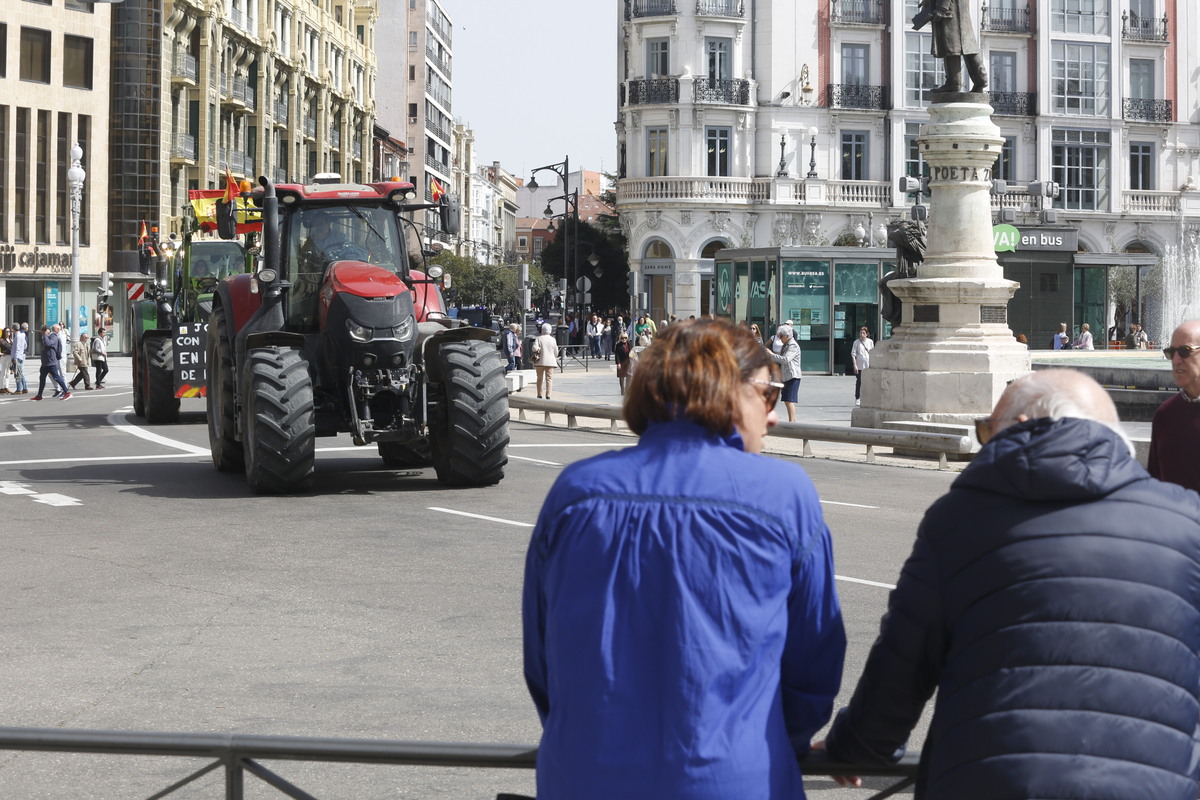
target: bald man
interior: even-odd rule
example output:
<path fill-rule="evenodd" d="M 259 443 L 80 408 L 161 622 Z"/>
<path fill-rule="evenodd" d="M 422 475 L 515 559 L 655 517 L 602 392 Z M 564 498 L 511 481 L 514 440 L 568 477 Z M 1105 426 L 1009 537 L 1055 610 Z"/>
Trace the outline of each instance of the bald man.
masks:
<path fill-rule="evenodd" d="M 1148 464 L 1150 473 L 1157 478 L 1200 492 L 1200 320 L 1191 320 L 1181 324 L 1173 331 L 1169 345 L 1163 352 L 1171 361 L 1173 380 L 1180 390 L 1178 394 L 1160 406 L 1153 417 L 1151 441 Z"/>
<path fill-rule="evenodd" d="M 1200 710 L 1200 496 L 1151 478 L 1132 456 L 1111 400 L 1099 385 L 1079 372 L 1059 369 L 1036 372 L 1009 385 L 990 417 L 978 423 L 983 450 L 926 514 L 853 697 L 832 726 L 825 748 L 840 762 L 890 763 L 899 757 L 930 696 L 938 692 L 932 721 L 921 755 L 915 797 L 929 800 L 976 797 L 1195 800 Z"/>

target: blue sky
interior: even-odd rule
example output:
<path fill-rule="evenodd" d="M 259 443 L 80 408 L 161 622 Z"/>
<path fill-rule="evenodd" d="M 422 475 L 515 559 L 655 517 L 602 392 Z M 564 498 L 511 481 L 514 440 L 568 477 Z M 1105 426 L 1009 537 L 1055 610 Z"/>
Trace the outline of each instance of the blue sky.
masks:
<path fill-rule="evenodd" d="M 454 25 L 453 116 L 476 131 L 477 158 L 485 165 L 497 160 L 514 175 L 527 179 L 532 168 L 570 158 L 572 169 L 616 172 L 616 140 L 614 128 L 618 82 L 617 59 L 619 0 L 441 0 Z"/>

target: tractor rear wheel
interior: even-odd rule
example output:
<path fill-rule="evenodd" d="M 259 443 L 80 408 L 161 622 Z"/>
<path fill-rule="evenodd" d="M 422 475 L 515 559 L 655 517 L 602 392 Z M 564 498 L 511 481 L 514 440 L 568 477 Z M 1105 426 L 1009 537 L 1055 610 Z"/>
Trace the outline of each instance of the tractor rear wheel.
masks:
<path fill-rule="evenodd" d="M 275 346 L 250 349 L 247 354 L 243 433 L 246 477 L 253 491 L 258 494 L 298 493 L 311 488 L 315 466 L 314 393 L 307 362 L 297 349 Z"/>
<path fill-rule="evenodd" d="M 174 383 L 173 342 L 169 335 L 147 335 L 144 340 L 143 352 L 145 401 L 145 414 L 147 422 L 157 424 L 179 422 L 180 399 L 175 396 Z"/>
<path fill-rule="evenodd" d="M 218 307 L 211 316 L 210 333 L 208 337 L 206 359 L 208 369 L 206 390 L 208 427 L 211 457 L 216 468 L 220 471 L 243 471 L 245 466 L 242 442 L 236 439 L 236 412 L 232 349 L 232 344 L 224 309 Z"/>
<path fill-rule="evenodd" d="M 440 362 L 435 373 L 442 376 L 439 391 L 430 393 L 436 396 L 441 407 L 430 426 L 433 465 L 440 482 L 453 486 L 483 486 L 498 483 L 504 476 L 509 440 L 509 413 L 507 384 L 504 379 L 504 366 L 497 350 L 491 342 L 468 340 L 441 344 L 434 357 Z"/>
<path fill-rule="evenodd" d="M 146 413 L 145 406 L 144 374 L 145 370 L 142 352 L 143 342 L 135 342 L 132 351 L 133 412 L 135 416 L 144 418 Z"/>
<path fill-rule="evenodd" d="M 386 466 L 394 468 L 421 468 L 430 466 L 432 460 L 429 439 L 422 438 L 411 442 L 378 442 L 378 451 Z"/>

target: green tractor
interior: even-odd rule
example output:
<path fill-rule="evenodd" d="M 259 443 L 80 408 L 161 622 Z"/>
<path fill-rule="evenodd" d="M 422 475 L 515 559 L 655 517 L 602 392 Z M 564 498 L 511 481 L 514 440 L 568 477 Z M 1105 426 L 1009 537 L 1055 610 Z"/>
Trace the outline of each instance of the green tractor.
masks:
<path fill-rule="evenodd" d="M 143 298 L 130 305 L 132 340 L 134 414 L 156 424 L 178 423 L 181 397 L 204 397 L 206 383 L 205 364 L 207 323 L 211 310 L 214 289 L 222 278 L 251 271 L 254 249 L 237 241 L 198 238 L 194 217 L 188 219 L 181 243 L 176 246 L 173 233 L 168 243 L 160 242 L 156 230 L 142 234 L 139 255 L 142 271 L 147 277 Z"/>

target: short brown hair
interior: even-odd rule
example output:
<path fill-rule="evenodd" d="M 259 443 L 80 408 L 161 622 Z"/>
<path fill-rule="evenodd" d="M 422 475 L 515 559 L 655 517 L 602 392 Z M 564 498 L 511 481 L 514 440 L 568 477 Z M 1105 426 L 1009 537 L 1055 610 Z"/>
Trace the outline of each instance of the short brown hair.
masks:
<path fill-rule="evenodd" d="M 642 434 L 651 423 L 684 420 L 694 422 L 717 434 L 728 435 L 733 432 L 742 382 L 759 369 L 766 367 L 774 377 L 778 371 L 774 361 L 748 330 L 720 320 L 698 319 L 675 323 L 659 333 L 653 345 L 642 352 L 627 392 L 623 410 L 626 422 L 635 433 Z"/>

